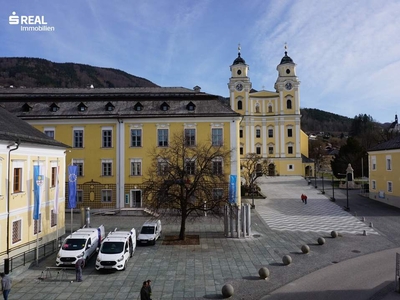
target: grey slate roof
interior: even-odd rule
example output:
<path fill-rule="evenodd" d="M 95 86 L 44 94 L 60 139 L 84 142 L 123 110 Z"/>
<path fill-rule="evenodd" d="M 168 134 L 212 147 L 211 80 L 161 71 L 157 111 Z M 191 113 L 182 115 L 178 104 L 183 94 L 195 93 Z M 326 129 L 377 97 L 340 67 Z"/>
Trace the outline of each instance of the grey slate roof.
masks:
<path fill-rule="evenodd" d="M 172 117 L 176 118 L 183 117 L 236 117 L 241 116 L 228 106 L 223 104 L 217 96 L 180 87 L 175 88 L 147 87 L 145 88 L 111 88 L 87 89 L 47 88 L 0 89 L 0 105 L 15 115 L 24 119 L 48 119 L 71 118 L 75 119 L 84 118 L 151 118 Z M 191 101 L 195 106 L 194 111 L 189 111 L 187 106 Z M 133 109 L 138 102 L 142 105 L 143 109 L 139 111 Z M 83 111 L 78 110 L 78 106 L 82 103 L 88 108 Z M 161 106 L 164 102 L 170 107 L 167 111 L 162 110 Z M 115 107 L 110 111 L 105 109 L 109 102 Z M 22 110 L 26 103 L 31 108 L 27 111 Z M 51 111 L 51 106 L 59 107 L 58 111 Z"/>
<path fill-rule="evenodd" d="M 26 122 L 22 120 L 10 113 L 6 110 L 0 106 L 0 140 L 12 143 L 18 141 L 22 143 L 36 144 L 59 147 L 64 148 L 68 148 L 70 147 L 53 139 L 47 136 L 47 135 L 33 127 Z"/>
<path fill-rule="evenodd" d="M 398 135 L 398 136 L 390 140 L 377 145 L 368 150 L 369 151 L 382 151 L 387 150 L 400 149 L 400 135 Z"/>

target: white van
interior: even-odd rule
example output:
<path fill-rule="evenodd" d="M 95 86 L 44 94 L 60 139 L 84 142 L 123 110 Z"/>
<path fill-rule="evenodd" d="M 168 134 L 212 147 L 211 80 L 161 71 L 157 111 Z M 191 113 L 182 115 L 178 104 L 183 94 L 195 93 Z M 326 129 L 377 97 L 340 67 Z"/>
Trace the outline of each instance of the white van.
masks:
<path fill-rule="evenodd" d="M 95 266 L 96 270 L 107 269 L 125 270 L 128 261 L 130 257 L 132 257 L 136 247 L 136 232 L 134 228 L 129 231 L 119 231 L 118 232 L 116 228 L 113 232 L 110 232 L 104 240 L 99 250 L 97 257 Z"/>
<path fill-rule="evenodd" d="M 160 238 L 162 230 L 161 221 L 159 220 L 147 220 L 142 226 L 139 234 L 137 238 L 138 243 L 145 244 L 150 244 L 155 245 L 156 241 Z"/>
<path fill-rule="evenodd" d="M 67 236 L 62 245 L 57 255 L 56 260 L 56 265 L 59 266 L 63 265 L 68 266 L 74 265 L 78 259 L 83 258 L 87 261 L 90 257 L 96 253 L 96 248 L 100 247 L 101 243 L 104 238 L 105 234 L 105 230 L 103 224 L 97 228 L 83 228 L 78 230 Z"/>

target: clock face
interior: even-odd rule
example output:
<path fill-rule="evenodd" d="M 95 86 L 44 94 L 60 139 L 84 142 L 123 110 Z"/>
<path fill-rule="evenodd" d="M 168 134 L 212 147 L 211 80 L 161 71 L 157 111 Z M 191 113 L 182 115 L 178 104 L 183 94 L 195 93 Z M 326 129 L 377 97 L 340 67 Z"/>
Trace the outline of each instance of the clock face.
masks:
<path fill-rule="evenodd" d="M 285 88 L 288 90 L 291 90 L 293 86 L 292 85 L 290 82 L 288 82 L 285 84 Z"/>
<path fill-rule="evenodd" d="M 236 90 L 241 91 L 243 90 L 243 85 L 240 83 L 239 82 L 236 86 Z"/>

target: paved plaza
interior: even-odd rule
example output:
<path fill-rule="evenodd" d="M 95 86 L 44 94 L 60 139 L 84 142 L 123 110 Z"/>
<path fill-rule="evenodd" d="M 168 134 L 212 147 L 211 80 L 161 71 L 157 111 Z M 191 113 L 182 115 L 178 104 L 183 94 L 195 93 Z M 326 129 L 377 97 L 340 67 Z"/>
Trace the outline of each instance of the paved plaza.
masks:
<path fill-rule="evenodd" d="M 400 210 L 358 196 L 356 191 L 351 192 L 352 210 L 348 212 L 343 210 L 343 202 L 345 198 L 343 191 L 335 191 L 337 202 L 330 202 L 328 193 L 324 195 L 300 177 L 280 177 L 259 178 L 260 186 L 267 199 L 255 199 L 255 208 L 252 212 L 252 235 L 248 238 L 233 239 L 224 237 L 223 221 L 207 216 L 187 225 L 187 234 L 198 234 L 200 238 L 200 245 L 190 246 L 177 246 L 163 245 L 160 239 L 155 246 L 141 246 L 137 248 L 125 271 L 108 273 L 98 272 L 94 269 L 94 257 L 83 271 L 83 282 L 70 282 L 75 280 L 74 270 L 59 274 L 55 271 L 44 280 L 39 279 L 47 266 L 55 266 L 55 254 L 23 272 L 17 270 L 11 274 L 14 279 L 14 284 L 9 299 L 139 299 L 139 293 L 143 280 L 152 279 L 153 299 L 222 299 L 221 290 L 224 284 L 231 283 L 236 292 L 231 299 L 260 299 L 275 290 L 293 281 L 318 270 L 350 259 L 371 253 L 400 246 L 399 234 L 400 230 Z M 92 227 L 104 224 L 107 232 L 117 227 L 122 230 L 134 227 L 138 229 L 147 218 L 142 216 L 108 216 L 92 215 L 91 220 Z M 179 223 L 163 221 L 163 235 L 170 235 L 179 233 Z M 269 280 L 259 280 L 258 271 L 261 267 L 268 267 L 271 273 Z M 287 267 L 282 264 L 283 255 L 290 255 L 294 262 Z M 311 248 L 310 254 L 302 254 L 300 247 L 306 244 Z M 335 239 L 330 237 L 331 230 L 337 230 L 341 236 Z M 302 192 L 308 196 L 308 203 L 304 205 L 300 199 Z M 326 241 L 325 245 L 318 245 L 317 241 L 318 237 L 325 237 Z M 79 215 L 72 226 L 78 228 Z M 68 232 L 70 216 L 66 216 Z M 386 226 L 385 220 L 389 221 L 391 226 Z M 374 222 L 375 226 L 370 227 L 370 222 Z"/>

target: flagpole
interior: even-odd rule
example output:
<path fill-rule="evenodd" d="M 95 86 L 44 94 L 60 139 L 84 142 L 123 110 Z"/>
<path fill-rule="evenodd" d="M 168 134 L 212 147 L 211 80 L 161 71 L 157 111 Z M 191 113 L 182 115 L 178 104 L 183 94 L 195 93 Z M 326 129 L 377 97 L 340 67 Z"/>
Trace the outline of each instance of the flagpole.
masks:
<path fill-rule="evenodd" d="M 40 219 L 36 218 L 38 219 L 35 219 L 36 225 L 36 265 L 38 265 L 39 255 L 38 237 L 39 233 L 38 220 Z M 38 186 L 39 192 L 38 214 L 40 217 L 40 186 Z M 39 177 L 40 175 L 40 170 L 39 155 L 38 158 L 37 163 L 39 171 Z M 35 180 L 39 180 L 37 179 L 35 178 Z"/>

